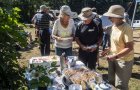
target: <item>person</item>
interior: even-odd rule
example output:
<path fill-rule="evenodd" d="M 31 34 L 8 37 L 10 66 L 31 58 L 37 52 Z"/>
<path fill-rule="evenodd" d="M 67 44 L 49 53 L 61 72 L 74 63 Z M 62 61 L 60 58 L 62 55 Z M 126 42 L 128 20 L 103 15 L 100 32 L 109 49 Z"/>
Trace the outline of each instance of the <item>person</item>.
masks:
<path fill-rule="evenodd" d="M 101 24 L 99 24 L 100 22 L 96 20 L 92 19 L 94 18 L 94 13 L 93 15 L 92 11 L 90 7 L 86 7 L 81 10 L 81 14 L 78 16 L 80 17 L 82 21 L 78 24 L 76 31 L 75 38 L 76 41 L 79 46 L 79 58 L 88 68 L 92 70 L 93 69 L 95 69 L 98 55 L 99 50 L 98 48 L 101 43 L 102 39 L 103 30 Z"/>
<path fill-rule="evenodd" d="M 36 28 L 38 29 L 39 33 L 40 49 L 40 51 L 42 56 L 49 55 L 50 55 L 50 39 L 49 24 L 50 26 L 49 22 L 55 20 L 55 16 L 51 17 L 49 14 L 49 9 L 46 5 L 42 5 L 40 6 L 40 10 L 36 15 L 35 13 L 34 20 L 35 22 L 36 20 L 35 25 L 36 23 Z"/>
<path fill-rule="evenodd" d="M 134 61 L 134 57 L 133 40 L 133 33 L 132 29 L 129 24 L 123 21 L 124 15 L 124 13 L 125 9 L 120 5 L 112 5 L 109 9 L 104 15 L 109 17 L 113 24 L 111 31 L 110 37 L 111 41 L 111 46 L 103 52 L 102 51 L 102 55 L 105 55 L 110 52 L 110 55 L 107 55 L 107 59 L 109 64 L 108 71 L 108 78 L 110 83 L 116 86 L 117 89 L 122 90 L 129 90 L 128 88 L 128 84 L 131 76 L 133 63 Z"/>
<path fill-rule="evenodd" d="M 60 9 L 60 13 L 59 18 L 55 21 L 52 31 L 52 36 L 55 40 L 55 51 L 56 55 L 61 56 L 63 52 L 64 53 L 65 51 L 65 56 L 71 56 L 72 54 L 72 43 L 75 31 L 75 27 L 73 19 L 71 19 L 72 12 L 71 11 L 70 7 L 66 5 L 63 5 Z"/>
<path fill-rule="evenodd" d="M 91 9 L 94 16 L 93 19 L 97 21 L 97 23 L 98 21 L 101 27 L 102 25 L 102 21 L 100 15 L 98 15 L 97 10 L 95 7 L 92 7 Z M 100 68 L 99 57 L 99 52 L 98 55 L 96 65 L 97 68 Z M 103 34 L 104 34 L 104 33 L 103 32 Z M 104 39 L 104 36 L 103 37 Z"/>
<path fill-rule="evenodd" d="M 102 39 L 103 43 L 102 41 L 102 46 L 103 50 L 102 48 L 103 52 L 106 48 L 110 47 L 110 33 L 112 25 L 108 26 L 106 26 L 103 30 L 103 41 Z"/>
<path fill-rule="evenodd" d="M 103 14 L 101 17 L 103 29 L 103 37 L 102 48 L 103 52 L 106 48 L 110 47 L 110 33 L 112 25 L 112 23 L 107 16 L 103 16 Z"/>
<path fill-rule="evenodd" d="M 35 41 L 38 41 L 39 35 L 39 31 L 36 24 L 36 19 L 35 21 L 36 17 L 36 14 L 39 13 L 39 9 L 35 12 L 37 13 L 33 16 L 31 21 L 33 25 L 34 23 L 35 27 Z"/>

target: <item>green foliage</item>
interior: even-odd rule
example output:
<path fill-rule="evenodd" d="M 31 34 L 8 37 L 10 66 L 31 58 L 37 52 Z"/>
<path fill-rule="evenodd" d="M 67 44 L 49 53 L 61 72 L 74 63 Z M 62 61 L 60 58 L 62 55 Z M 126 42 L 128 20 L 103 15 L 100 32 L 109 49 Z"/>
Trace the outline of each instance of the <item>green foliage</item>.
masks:
<path fill-rule="evenodd" d="M 19 13 L 21 14 L 19 15 L 23 18 L 19 19 L 23 22 L 26 22 L 31 23 L 31 19 L 36 12 L 40 5 L 44 4 L 51 7 L 51 9 L 57 9 L 59 10 L 61 6 L 65 4 L 70 6 L 73 12 L 74 11 L 78 13 L 80 13 L 82 8 L 87 6 L 92 7 L 96 7 L 98 11 L 99 15 L 100 14 L 106 13 L 104 12 L 107 11 L 110 6 L 114 4 L 119 4 L 123 5 L 126 9 L 127 10 L 129 8 L 128 5 L 129 2 L 136 1 L 134 0 L 2 0 L 2 1 L 0 0 L 0 2 L 5 3 L 5 4 L 7 7 L 8 8 L 14 7 L 18 7 L 23 11 Z"/>
<path fill-rule="evenodd" d="M 34 64 L 31 64 L 31 68 L 28 68 L 26 71 L 25 76 L 29 82 L 29 85 L 31 89 L 34 89 L 40 87 L 45 87 L 51 84 L 51 80 L 50 77 L 53 72 L 57 70 L 56 66 L 56 62 L 52 62 L 50 66 L 50 63 L 48 62 L 43 62 L 47 64 L 35 66 Z"/>
<path fill-rule="evenodd" d="M 24 80 L 23 74 L 24 68 L 20 68 L 19 64 L 18 63 L 17 58 L 20 54 L 16 51 L 15 45 L 18 44 L 24 47 L 25 46 L 27 45 L 26 38 L 25 38 L 22 36 L 21 35 L 18 26 L 23 26 L 20 22 L 19 24 L 18 18 L 20 17 L 18 13 L 21 10 L 17 8 L 13 8 L 12 10 L 7 11 L 6 9 L 2 8 L 0 8 L 0 17 L 3 17 L 1 18 L 0 19 L 0 51 L 0 89 L 11 89 L 16 90 L 23 87 L 24 88 L 26 84 Z"/>

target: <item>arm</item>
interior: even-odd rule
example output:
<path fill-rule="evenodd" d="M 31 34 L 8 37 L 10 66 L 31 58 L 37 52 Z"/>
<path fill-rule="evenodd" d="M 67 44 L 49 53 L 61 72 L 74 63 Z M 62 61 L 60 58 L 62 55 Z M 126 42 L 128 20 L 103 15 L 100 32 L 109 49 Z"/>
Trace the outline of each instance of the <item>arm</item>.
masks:
<path fill-rule="evenodd" d="M 57 36 L 52 33 L 52 37 L 55 39 L 60 39 L 62 37 Z"/>
<path fill-rule="evenodd" d="M 53 21 L 57 19 L 53 12 L 51 10 L 48 15 L 49 15 L 50 20 Z"/>
<path fill-rule="evenodd" d="M 37 18 L 36 14 L 35 14 L 32 19 L 31 21 L 34 25 L 36 30 L 38 30 L 36 23 L 37 19 Z"/>
<path fill-rule="evenodd" d="M 52 31 L 52 38 L 56 39 L 57 40 L 61 40 L 61 36 L 60 38 L 57 34 L 58 30 L 58 23 L 59 22 L 55 21 Z"/>
<path fill-rule="evenodd" d="M 74 20 L 73 23 L 72 34 L 73 40 L 75 40 L 75 39 L 76 27 L 74 23 Z"/>
<path fill-rule="evenodd" d="M 80 30 L 79 29 L 80 25 L 78 26 L 77 26 L 75 34 L 75 40 L 77 44 L 78 44 L 81 49 L 86 51 L 87 49 L 87 47 L 81 43 L 79 38 L 80 36 Z"/>
<path fill-rule="evenodd" d="M 81 49 L 85 51 L 88 50 L 86 46 L 83 45 L 80 41 L 78 37 L 75 37 L 75 40 Z"/>
<path fill-rule="evenodd" d="M 108 60 L 114 60 L 122 57 L 126 55 L 131 51 L 133 50 L 133 42 L 129 42 L 125 44 L 125 48 L 123 49 L 118 53 L 117 54 L 108 56 Z"/>
<path fill-rule="evenodd" d="M 34 25 L 35 23 L 36 19 L 35 21 L 36 17 L 36 14 L 35 14 L 32 19 L 31 21 Z"/>
<path fill-rule="evenodd" d="M 121 51 L 114 55 L 110 55 L 108 58 L 108 60 L 114 60 L 122 57 L 126 55 L 131 51 L 133 50 L 133 32 L 131 28 L 132 27 L 126 26 L 128 27 L 124 29 L 126 30 L 124 34 L 123 39 L 125 43 L 125 45 L 124 49 L 121 50 Z"/>
<path fill-rule="evenodd" d="M 133 42 L 130 42 L 126 43 L 125 47 L 126 46 L 123 50 L 116 54 L 117 57 L 119 58 L 126 55 L 131 51 L 133 50 Z"/>

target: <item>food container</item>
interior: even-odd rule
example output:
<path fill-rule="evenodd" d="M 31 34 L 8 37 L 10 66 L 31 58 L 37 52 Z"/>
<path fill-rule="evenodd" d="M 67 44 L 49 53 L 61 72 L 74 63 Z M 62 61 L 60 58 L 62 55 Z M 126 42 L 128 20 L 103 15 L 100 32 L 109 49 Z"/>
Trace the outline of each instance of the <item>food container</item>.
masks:
<path fill-rule="evenodd" d="M 72 84 L 69 86 L 69 90 L 82 90 L 82 86 L 78 84 Z"/>
<path fill-rule="evenodd" d="M 82 86 L 82 89 L 93 88 L 95 87 L 94 82 L 95 84 L 95 80 L 98 80 L 99 83 L 101 79 L 102 81 L 102 78 L 97 76 L 100 76 L 100 74 L 96 75 L 98 74 L 94 71 L 89 70 L 86 68 L 71 68 L 69 69 L 65 69 L 64 68 L 63 73 L 65 77 L 63 79 L 64 86 L 65 84 L 67 87 L 72 84 L 78 84 Z"/>
<path fill-rule="evenodd" d="M 60 56 L 60 62 L 61 72 L 62 74 L 62 72 L 66 67 L 67 69 L 67 61 L 65 56 L 65 52 L 61 54 L 63 55 Z"/>
<path fill-rule="evenodd" d="M 112 86 L 110 84 L 104 83 L 99 83 L 101 84 L 97 84 L 95 87 L 95 90 L 112 90 Z"/>
<path fill-rule="evenodd" d="M 29 61 L 29 67 L 30 69 L 33 64 L 35 66 L 33 67 L 41 66 L 44 65 L 42 66 L 47 66 L 47 67 L 51 65 L 52 62 L 56 62 L 56 66 L 59 66 L 60 64 L 60 57 L 56 55 L 51 55 L 53 56 L 46 56 L 36 57 L 32 57 Z M 49 64 L 49 65 L 48 66 L 48 64 Z"/>
<path fill-rule="evenodd" d="M 67 56 L 68 64 L 68 68 L 74 67 L 76 64 L 77 57 L 75 56 Z"/>

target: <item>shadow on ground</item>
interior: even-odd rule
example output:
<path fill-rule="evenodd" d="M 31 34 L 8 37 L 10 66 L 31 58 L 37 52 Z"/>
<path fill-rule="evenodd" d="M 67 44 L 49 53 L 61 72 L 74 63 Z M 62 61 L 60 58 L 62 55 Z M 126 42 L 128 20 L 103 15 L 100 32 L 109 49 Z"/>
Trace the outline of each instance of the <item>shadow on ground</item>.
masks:
<path fill-rule="evenodd" d="M 140 42 L 139 40 L 134 40 L 134 42 Z"/>
<path fill-rule="evenodd" d="M 134 65 L 140 65 L 140 57 L 135 57 L 134 60 Z"/>
<path fill-rule="evenodd" d="M 140 73 L 132 73 L 132 77 L 130 78 L 140 79 Z"/>
<path fill-rule="evenodd" d="M 32 42 L 34 43 L 29 44 L 24 48 L 20 48 L 19 51 L 28 51 L 33 50 L 33 48 L 38 46 L 38 43 L 36 42 Z"/>
<path fill-rule="evenodd" d="M 100 67 L 102 66 L 96 68 L 101 71 L 102 70 L 108 71 L 108 68 L 106 67 Z"/>
<path fill-rule="evenodd" d="M 138 73 L 132 73 L 131 78 L 138 79 L 140 79 L 140 74 Z M 108 74 L 103 74 L 103 80 L 107 82 L 108 82 Z"/>

